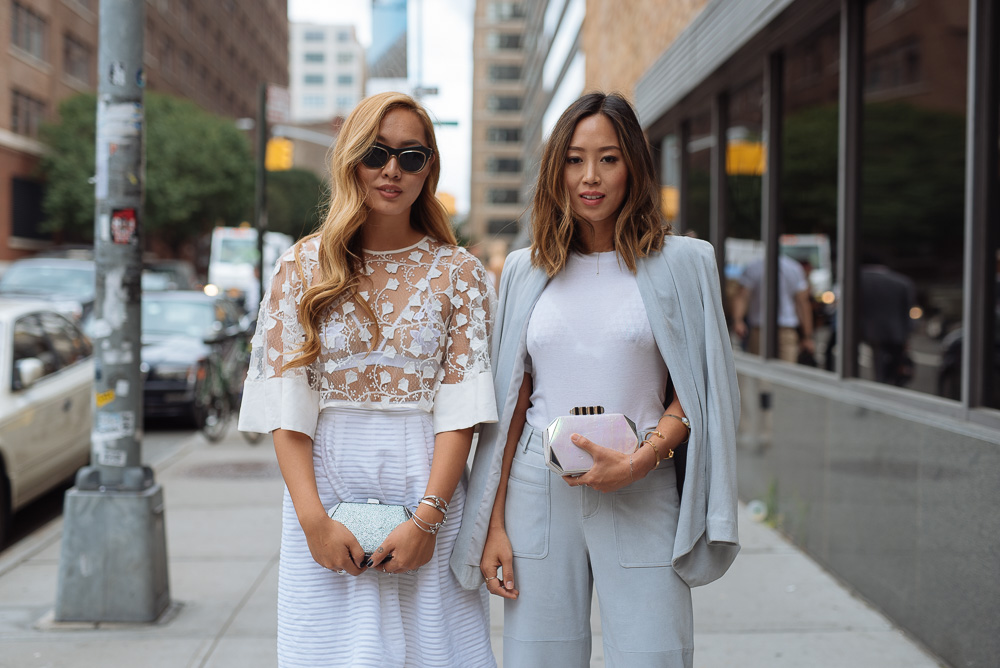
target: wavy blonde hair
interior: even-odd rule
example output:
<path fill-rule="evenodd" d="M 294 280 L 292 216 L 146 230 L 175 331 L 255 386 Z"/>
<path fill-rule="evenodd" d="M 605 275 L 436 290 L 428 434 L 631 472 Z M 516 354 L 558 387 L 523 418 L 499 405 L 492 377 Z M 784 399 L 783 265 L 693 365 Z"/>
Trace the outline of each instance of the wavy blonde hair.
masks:
<path fill-rule="evenodd" d="M 534 265 L 543 268 L 551 278 L 564 268 L 570 252 L 584 252 L 578 228 L 589 223 L 574 216 L 564 175 L 567 153 L 574 131 L 581 120 L 599 114 L 607 117 L 615 129 L 628 173 L 627 195 L 618 214 L 614 231 L 614 248 L 633 274 L 637 268 L 637 259 L 660 249 L 666 235 L 671 234 L 671 226 L 663 219 L 660 206 L 660 192 L 650 148 L 632 107 L 621 94 L 594 93 L 585 94 L 567 108 L 556 123 L 544 148 L 531 211 L 531 260 Z"/>
<path fill-rule="evenodd" d="M 433 150 L 433 156 L 425 169 L 429 170 L 422 189 L 411 208 L 410 223 L 412 228 L 447 244 L 457 244 L 446 209 L 435 195 L 440 173 L 440 167 L 433 123 L 425 109 L 411 97 L 402 93 L 388 92 L 371 96 L 362 100 L 344 122 L 332 152 L 330 163 L 331 181 L 331 195 L 325 219 L 317 231 L 301 240 L 295 247 L 295 259 L 301 275 L 302 269 L 300 254 L 303 244 L 319 236 L 318 274 L 313 284 L 306 288 L 298 305 L 298 317 L 306 336 L 302 346 L 292 353 L 298 355 L 285 365 L 285 369 L 310 365 L 318 356 L 321 349 L 319 333 L 322 321 L 334 303 L 346 297 L 355 300 L 372 321 L 376 323 L 376 317 L 370 305 L 358 292 L 363 262 L 361 233 L 369 212 L 366 202 L 369 192 L 358 176 L 358 167 L 368 150 L 376 141 L 382 121 L 389 112 L 399 109 L 409 110 L 418 116 L 424 127 L 427 147 Z M 379 328 L 375 327 L 372 348 L 379 340 Z"/>

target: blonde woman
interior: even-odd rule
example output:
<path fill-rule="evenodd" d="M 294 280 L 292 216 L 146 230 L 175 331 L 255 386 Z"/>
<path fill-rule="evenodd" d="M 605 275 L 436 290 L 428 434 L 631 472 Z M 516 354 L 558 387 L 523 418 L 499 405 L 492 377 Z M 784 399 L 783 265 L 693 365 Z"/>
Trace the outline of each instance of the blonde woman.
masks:
<path fill-rule="evenodd" d="M 476 452 L 463 525 L 451 564 L 463 585 L 476 589 L 485 580 L 491 593 L 504 598 L 504 666 L 578 667 L 591 665 L 591 594 L 598 588 L 606 665 L 620 667 L 690 668 L 693 660 L 693 624 L 690 588 L 720 578 L 738 553 L 734 449 L 739 400 L 713 249 L 704 241 L 671 235 L 659 212 L 659 192 L 649 148 L 631 106 L 622 96 L 592 93 L 574 102 L 556 123 L 544 149 L 532 210 L 531 248 L 512 253 L 504 264 L 492 351 L 500 420 L 483 428 Z M 594 467 L 577 477 L 561 477 L 545 468 L 541 433 L 556 416 L 567 415 L 574 406 L 595 406 L 630 417 L 640 429 L 641 445 L 626 455 L 575 435 L 572 442 L 593 456 Z"/>
<path fill-rule="evenodd" d="M 496 420 L 487 338 L 494 298 L 483 267 L 469 252 L 457 246 L 447 214 L 434 195 L 440 170 L 432 122 L 423 108 L 405 94 L 383 93 L 363 100 L 345 122 L 332 155 L 332 197 L 323 226 L 278 260 L 269 291 L 262 302 L 240 417 L 240 429 L 271 433 L 285 484 L 278 601 L 279 666 L 493 666 L 484 591 L 464 591 L 446 566 L 466 498 L 462 478 L 475 424 Z M 368 560 L 354 534 L 326 513 L 338 501 L 366 501 L 370 498 L 415 509 L 415 518 L 397 527 Z"/>

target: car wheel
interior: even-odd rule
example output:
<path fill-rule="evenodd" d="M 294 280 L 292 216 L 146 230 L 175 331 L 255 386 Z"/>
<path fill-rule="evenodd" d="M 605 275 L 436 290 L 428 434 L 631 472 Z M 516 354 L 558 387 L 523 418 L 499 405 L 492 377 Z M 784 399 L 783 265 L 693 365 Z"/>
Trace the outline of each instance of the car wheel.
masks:
<path fill-rule="evenodd" d="M 0 549 L 6 547 L 11 519 L 11 514 L 10 509 L 11 505 L 10 494 L 10 486 L 2 466 L 0 464 Z"/>

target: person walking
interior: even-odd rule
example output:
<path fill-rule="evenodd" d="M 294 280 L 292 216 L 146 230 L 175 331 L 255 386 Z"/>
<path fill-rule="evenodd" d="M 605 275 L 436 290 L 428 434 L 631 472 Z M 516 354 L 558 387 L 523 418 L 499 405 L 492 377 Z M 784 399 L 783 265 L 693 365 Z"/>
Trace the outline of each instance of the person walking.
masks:
<path fill-rule="evenodd" d="M 423 108 L 407 95 L 384 92 L 362 100 L 344 123 L 331 158 L 332 195 L 323 225 L 280 257 L 260 310 L 239 424 L 241 430 L 271 433 L 285 484 L 278 592 L 278 653 L 280 666 L 382 666 L 463 667 L 496 666 L 490 645 L 485 589 L 464 590 L 447 566 L 465 501 L 463 476 L 475 425 L 497 419 L 487 340 L 495 296 L 480 262 L 456 243 L 447 213 L 435 196 L 440 168 L 432 122 Z M 346 526 L 328 517 L 328 510 L 340 501 L 364 503 L 367 499 L 414 508 L 414 517 L 395 528 L 369 558 Z"/>
<path fill-rule="evenodd" d="M 811 357 L 816 353 L 813 337 L 813 318 L 807 274 L 800 263 L 791 257 L 781 254 L 778 259 L 778 307 L 777 311 L 778 337 L 778 358 L 788 362 L 797 363 L 801 352 Z M 764 260 L 760 258 L 748 264 L 739 278 L 739 285 L 732 301 L 733 332 L 740 338 L 747 341 L 747 350 L 754 354 L 760 354 L 760 329 L 762 318 Z"/>
<path fill-rule="evenodd" d="M 514 251 L 504 264 L 492 351 L 499 421 L 483 427 L 475 453 L 463 521 L 451 566 L 464 586 L 475 589 L 485 581 L 490 592 L 504 598 L 503 665 L 578 667 L 589 665 L 591 650 L 591 597 L 596 586 L 600 601 L 605 663 L 612 667 L 691 667 L 693 658 L 693 618 L 690 587 L 712 582 L 726 571 L 739 551 L 734 448 L 739 399 L 713 250 L 706 241 L 672 235 L 661 217 L 652 156 L 630 104 L 618 94 L 589 93 L 563 112 L 545 145 L 532 208 L 531 248 Z M 544 463 L 542 432 L 556 416 L 567 415 L 573 407 L 595 405 L 628 416 L 641 430 L 639 449 L 625 455 L 575 434 L 573 443 L 594 457 L 593 468 L 577 477 L 556 475 Z"/>

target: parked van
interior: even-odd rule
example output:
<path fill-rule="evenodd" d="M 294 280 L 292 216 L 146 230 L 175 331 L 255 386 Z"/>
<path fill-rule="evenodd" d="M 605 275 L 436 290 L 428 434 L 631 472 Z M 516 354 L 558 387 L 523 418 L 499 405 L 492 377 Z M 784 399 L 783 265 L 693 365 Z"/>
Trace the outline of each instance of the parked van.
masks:
<path fill-rule="evenodd" d="M 258 263 L 257 229 L 247 226 L 239 227 L 216 227 L 212 234 L 208 275 L 208 282 L 237 299 L 246 301 L 249 311 L 260 301 L 259 284 L 256 274 Z M 276 232 L 265 232 L 263 248 L 263 266 L 264 290 L 269 286 L 271 271 L 281 254 L 293 245 L 295 240 L 289 235 Z"/>

